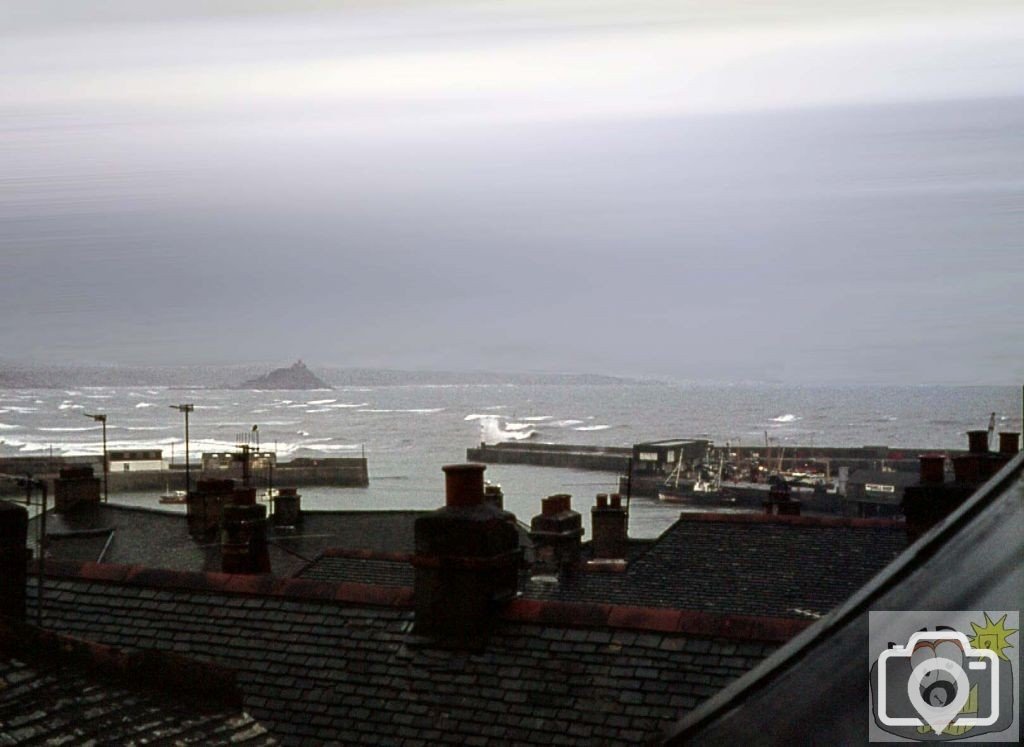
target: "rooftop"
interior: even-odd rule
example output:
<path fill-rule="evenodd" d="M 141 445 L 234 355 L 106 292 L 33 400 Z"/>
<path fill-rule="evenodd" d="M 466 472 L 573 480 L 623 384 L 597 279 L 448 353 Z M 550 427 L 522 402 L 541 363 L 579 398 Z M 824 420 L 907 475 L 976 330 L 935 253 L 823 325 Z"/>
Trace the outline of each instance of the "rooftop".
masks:
<path fill-rule="evenodd" d="M 668 735 L 669 744 L 735 744 L 754 739 L 765 744 L 822 743 L 864 744 L 869 740 L 868 679 L 864 666 L 868 647 L 868 613 L 873 610 L 986 610 L 1019 608 L 1024 582 L 1024 454 L 1018 455 L 969 499 L 919 539 L 892 564 L 834 612 L 797 636 L 768 660 L 681 721 Z"/>
<path fill-rule="evenodd" d="M 0 744 L 121 743 L 180 743 L 270 745 L 277 743 L 259 723 L 242 710 L 230 678 L 208 666 L 165 655 L 127 654 L 112 648 L 0 623 Z M 187 670 L 192 676 L 188 687 L 172 673 Z M 208 686 L 211 681 L 218 682 L 220 693 Z M 201 690 L 202 698 L 194 697 Z"/>
<path fill-rule="evenodd" d="M 621 573 L 595 573 L 585 569 L 565 574 L 558 585 L 533 585 L 526 594 L 565 601 L 606 601 L 610 603 L 777 617 L 812 618 L 822 615 L 848 597 L 895 558 L 907 545 L 905 528 L 901 522 L 858 519 L 776 516 L 751 513 L 727 514 L 685 513 Z"/>
<path fill-rule="evenodd" d="M 410 592 L 365 585 L 147 570 L 105 565 L 54 564 L 45 592 L 43 623 L 48 628 L 114 646 L 169 651 L 234 669 L 245 709 L 285 744 L 310 744 L 333 740 L 411 744 L 430 742 L 471 744 L 489 741 L 554 744 L 637 741 L 650 737 L 773 651 L 793 630 L 764 630 L 759 641 L 724 617 L 700 617 L 607 605 L 572 605 L 524 600 L 509 604 L 501 614 L 484 649 L 450 650 L 427 645 L 412 634 L 413 613 Z M 30 589 L 30 609 L 36 602 Z"/>

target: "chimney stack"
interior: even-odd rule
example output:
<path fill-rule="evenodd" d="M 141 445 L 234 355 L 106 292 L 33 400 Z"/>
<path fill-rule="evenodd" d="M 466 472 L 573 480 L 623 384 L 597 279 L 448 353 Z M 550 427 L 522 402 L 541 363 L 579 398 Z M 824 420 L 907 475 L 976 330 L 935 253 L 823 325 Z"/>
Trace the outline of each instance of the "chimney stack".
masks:
<path fill-rule="evenodd" d="M 766 513 L 770 515 L 801 516 L 801 501 L 792 497 L 792 489 L 786 481 L 781 479 L 771 485 L 767 499 L 762 502 Z"/>
<path fill-rule="evenodd" d="M 223 572 L 235 574 L 261 574 L 271 572 L 267 543 L 267 530 L 266 507 L 260 503 L 249 505 L 223 505 L 221 524 L 221 555 Z"/>
<path fill-rule="evenodd" d="M 28 550 L 26 546 L 28 517 L 27 510 L 23 507 L 7 501 L 0 501 L 0 615 L 20 620 L 25 619 Z"/>
<path fill-rule="evenodd" d="M 608 495 L 599 493 L 596 498 L 596 505 L 591 508 L 592 532 L 592 547 L 594 559 L 611 560 L 625 559 L 628 547 L 628 515 L 619 494 Z"/>
<path fill-rule="evenodd" d="M 518 571 L 521 553 L 516 529 L 509 514 L 484 501 L 484 464 L 459 464 L 444 467 L 447 505 L 415 520 L 415 615 L 414 632 L 443 645 L 456 647 L 475 646 L 488 633 L 497 604 L 515 597 L 518 587 Z"/>
<path fill-rule="evenodd" d="M 484 502 L 500 510 L 504 510 L 503 503 L 503 492 L 500 485 L 487 482 L 484 487 Z"/>
<path fill-rule="evenodd" d="M 988 440 L 989 436 L 988 430 L 972 430 L 967 432 L 969 444 L 969 452 L 972 454 L 987 454 L 989 450 Z"/>
<path fill-rule="evenodd" d="M 945 456 L 940 454 L 926 454 L 919 457 L 920 465 L 920 482 L 923 484 L 940 484 L 944 482 L 945 478 Z"/>
<path fill-rule="evenodd" d="M 581 543 L 583 532 L 581 514 L 571 509 L 571 496 L 567 494 L 558 494 L 542 499 L 542 513 L 531 520 L 530 537 L 534 545 L 536 556 L 534 571 L 539 574 L 557 574 L 560 570 L 576 564 L 580 561 Z"/>
<path fill-rule="evenodd" d="M 301 497 L 296 488 L 290 487 L 288 488 L 280 488 L 274 498 L 274 510 L 273 519 L 275 525 L 285 527 L 295 527 L 301 520 Z"/>
<path fill-rule="evenodd" d="M 221 525 L 224 508 L 230 505 L 239 506 L 250 506 L 256 504 L 256 488 L 246 487 L 237 487 L 234 479 L 207 478 L 198 480 L 194 491 L 190 492 L 187 498 L 187 520 L 190 534 L 197 539 L 208 539 L 215 536 Z"/>
<path fill-rule="evenodd" d="M 999 452 L 1006 455 L 1013 456 L 1017 454 L 1019 450 L 1019 445 L 1020 433 L 1014 432 L 999 432 Z"/>
<path fill-rule="evenodd" d="M 988 430 L 968 430 L 969 453 L 952 457 L 954 472 L 954 483 L 944 483 L 942 456 L 934 455 L 921 455 L 921 479 L 919 485 L 908 486 L 904 492 L 902 507 L 906 520 L 908 539 L 912 542 L 951 513 L 973 494 L 978 487 L 998 472 L 1015 454 L 1008 449 L 1017 445 L 1016 434 L 1010 433 L 1006 439 L 1000 433 L 1000 452 L 990 452 L 988 448 Z"/>
<path fill-rule="evenodd" d="M 54 510 L 58 512 L 67 512 L 79 505 L 95 505 L 100 503 L 100 479 L 94 475 L 93 467 L 88 464 L 79 466 L 63 467 L 59 470 L 59 475 L 54 481 Z"/>

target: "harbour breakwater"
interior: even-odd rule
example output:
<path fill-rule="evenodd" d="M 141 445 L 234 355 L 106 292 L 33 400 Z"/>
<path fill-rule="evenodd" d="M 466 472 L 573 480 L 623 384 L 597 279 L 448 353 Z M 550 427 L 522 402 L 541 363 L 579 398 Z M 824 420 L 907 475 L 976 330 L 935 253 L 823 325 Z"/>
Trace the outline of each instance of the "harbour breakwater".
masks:
<path fill-rule="evenodd" d="M 312 486 L 341 488 L 350 487 L 366 487 L 369 483 L 367 461 L 366 457 L 340 457 L 336 458 L 297 458 L 291 461 L 278 463 L 271 472 L 264 470 L 254 471 L 251 477 L 252 484 L 259 486 L 282 486 L 297 487 Z M 91 466 L 95 476 L 102 478 L 102 457 L 87 456 L 67 457 L 20 457 L 0 458 L 0 474 L 18 477 L 30 476 L 48 482 L 52 495 L 52 482 L 63 468 L 72 467 Z M 186 489 L 186 472 L 183 464 L 176 464 L 167 469 L 127 471 L 110 471 L 109 476 L 109 493 L 179 490 Z M 194 464 L 191 473 L 193 487 L 198 479 L 208 477 L 235 477 L 220 471 L 202 470 L 199 464 Z M 14 496 L 24 491 L 12 480 L 0 480 L 0 495 Z"/>
<path fill-rule="evenodd" d="M 496 444 L 482 444 L 467 449 L 467 460 L 490 464 L 514 464 L 614 472 L 620 475 L 619 492 L 642 496 L 654 496 L 667 477 L 667 469 L 655 472 L 643 470 L 637 453 L 642 445 L 630 447 L 504 442 Z M 836 478 L 844 467 L 847 474 L 859 469 L 917 472 L 919 465 L 919 457 L 924 454 L 941 453 L 950 457 L 965 454 L 965 450 L 933 449 L 868 445 L 859 447 L 793 446 L 783 449 L 752 446 L 728 446 L 728 453 L 724 454 L 726 447 L 711 447 L 708 459 L 714 464 L 722 453 L 727 462 L 747 464 L 757 462 L 781 471 L 813 469 Z"/>

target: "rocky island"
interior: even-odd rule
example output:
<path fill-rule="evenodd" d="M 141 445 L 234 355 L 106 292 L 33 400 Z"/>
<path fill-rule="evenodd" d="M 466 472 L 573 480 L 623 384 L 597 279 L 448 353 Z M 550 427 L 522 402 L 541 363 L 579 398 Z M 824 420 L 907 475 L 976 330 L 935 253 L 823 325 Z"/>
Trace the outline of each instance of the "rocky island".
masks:
<path fill-rule="evenodd" d="M 331 389 L 332 387 L 311 372 L 301 359 L 289 367 L 276 369 L 265 375 L 245 381 L 235 387 L 239 389 L 277 389 L 300 390 Z"/>

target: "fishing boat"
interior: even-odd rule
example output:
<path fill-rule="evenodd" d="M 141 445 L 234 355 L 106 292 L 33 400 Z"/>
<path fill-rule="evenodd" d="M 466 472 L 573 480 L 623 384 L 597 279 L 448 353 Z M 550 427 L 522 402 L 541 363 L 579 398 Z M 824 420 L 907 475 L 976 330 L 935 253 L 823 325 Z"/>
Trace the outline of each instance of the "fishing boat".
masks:
<path fill-rule="evenodd" d="M 185 504 L 187 501 L 187 492 L 183 490 L 168 491 L 160 496 L 159 501 L 162 504 Z"/>

